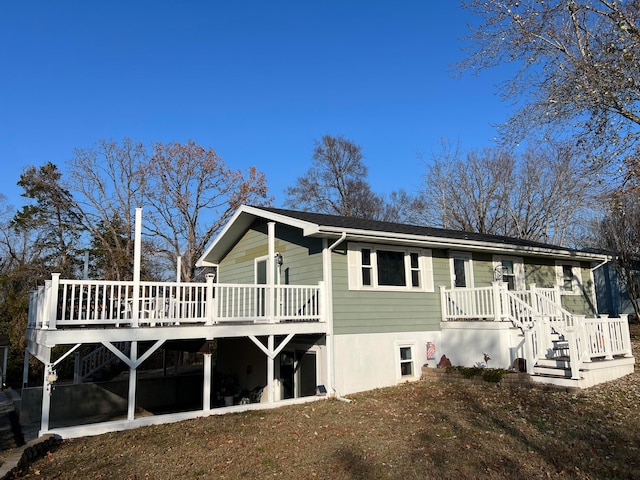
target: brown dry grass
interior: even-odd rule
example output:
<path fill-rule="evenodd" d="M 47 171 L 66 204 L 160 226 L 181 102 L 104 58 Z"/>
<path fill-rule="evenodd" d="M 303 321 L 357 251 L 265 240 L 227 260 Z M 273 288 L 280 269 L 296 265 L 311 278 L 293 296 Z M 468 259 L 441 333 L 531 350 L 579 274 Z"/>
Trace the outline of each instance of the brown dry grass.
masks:
<path fill-rule="evenodd" d="M 452 384 L 420 382 L 351 396 L 352 402 L 327 401 L 266 411 L 232 414 L 66 441 L 56 450 L 30 467 L 25 478 L 88 479 L 263 479 L 270 478 L 325 479 L 408 479 L 508 478 L 512 479 L 555 478 L 599 479 L 608 478 L 640 478 L 640 373 L 635 373 L 624 378 L 577 394 L 539 389 L 507 388 L 491 384 Z M 640 351 L 640 327 L 632 326 L 636 359 Z"/>

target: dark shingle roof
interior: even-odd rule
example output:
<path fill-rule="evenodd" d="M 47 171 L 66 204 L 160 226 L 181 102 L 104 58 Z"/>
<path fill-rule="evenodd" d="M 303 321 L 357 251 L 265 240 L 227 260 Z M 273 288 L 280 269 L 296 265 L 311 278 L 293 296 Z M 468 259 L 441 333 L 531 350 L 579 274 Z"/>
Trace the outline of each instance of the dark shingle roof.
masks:
<path fill-rule="evenodd" d="M 575 250 L 559 246 L 505 236 L 482 234 L 471 232 L 404 224 L 374 220 L 333 215 L 298 211 L 268 207 L 256 207 L 264 210 L 321 226 L 382 232 L 460 240 L 467 240 L 500 244 L 539 248 L 554 249 L 568 251 Z"/>

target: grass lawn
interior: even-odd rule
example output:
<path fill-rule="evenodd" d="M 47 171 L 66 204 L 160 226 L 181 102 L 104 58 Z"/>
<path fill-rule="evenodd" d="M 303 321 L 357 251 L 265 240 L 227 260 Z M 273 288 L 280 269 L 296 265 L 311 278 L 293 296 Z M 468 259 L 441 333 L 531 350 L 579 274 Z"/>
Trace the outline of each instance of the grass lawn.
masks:
<path fill-rule="evenodd" d="M 550 390 L 501 387 L 495 384 L 454 384 L 419 382 L 349 396 L 351 403 L 331 400 L 264 411 L 216 416 L 178 423 L 65 441 L 54 451 L 31 466 L 24 478 L 95 479 L 402 479 L 410 480 L 485 478 L 531 479 L 535 478 L 640 479 L 640 372 L 576 394 Z M 632 330 L 635 357 L 640 355 L 640 326 L 634 325 Z"/>

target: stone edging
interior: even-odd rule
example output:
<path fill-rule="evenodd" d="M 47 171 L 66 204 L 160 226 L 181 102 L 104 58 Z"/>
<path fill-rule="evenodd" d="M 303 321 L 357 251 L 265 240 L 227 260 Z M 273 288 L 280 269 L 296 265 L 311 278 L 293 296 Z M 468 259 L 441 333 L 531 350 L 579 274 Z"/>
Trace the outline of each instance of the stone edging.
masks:
<path fill-rule="evenodd" d="M 468 378 L 464 377 L 460 372 L 454 371 L 447 371 L 447 368 L 436 368 L 422 367 L 422 380 L 431 381 L 461 382 L 481 384 L 491 384 L 507 386 L 522 387 L 526 387 L 530 388 L 536 386 L 532 381 L 529 374 L 522 372 L 505 373 L 502 377 L 499 382 L 491 382 L 484 380 L 481 374 Z"/>
<path fill-rule="evenodd" d="M 59 437 L 52 434 L 47 434 L 30 441 L 24 446 L 14 449 L 5 462 L 0 467 L 0 480 L 8 480 L 18 478 L 24 473 L 32 461 L 44 457 L 50 451 L 59 445 L 62 440 Z"/>

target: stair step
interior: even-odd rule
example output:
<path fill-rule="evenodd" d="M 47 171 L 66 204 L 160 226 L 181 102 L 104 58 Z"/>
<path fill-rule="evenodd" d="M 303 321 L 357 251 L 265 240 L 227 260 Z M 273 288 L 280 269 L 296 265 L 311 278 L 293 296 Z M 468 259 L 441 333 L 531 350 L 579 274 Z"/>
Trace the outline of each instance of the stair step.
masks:
<path fill-rule="evenodd" d="M 537 359 L 536 366 L 551 368 L 570 369 L 570 359 L 567 357 L 555 357 L 557 358 Z"/>
<path fill-rule="evenodd" d="M 543 376 L 563 378 L 571 378 L 572 374 L 570 368 L 564 368 L 540 366 L 535 366 L 533 370 L 534 374 Z"/>

